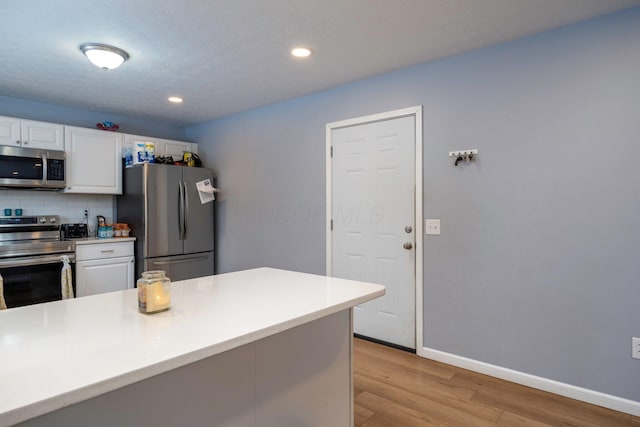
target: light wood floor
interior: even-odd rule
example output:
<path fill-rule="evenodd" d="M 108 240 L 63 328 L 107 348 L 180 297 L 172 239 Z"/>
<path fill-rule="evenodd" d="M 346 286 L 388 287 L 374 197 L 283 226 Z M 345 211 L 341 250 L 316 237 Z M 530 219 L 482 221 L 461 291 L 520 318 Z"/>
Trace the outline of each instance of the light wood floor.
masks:
<path fill-rule="evenodd" d="M 554 426 L 578 426 L 582 427 L 599 426 L 640 426 L 640 418 L 530 388 L 422 358 L 412 354 L 355 338 L 354 353 L 354 380 L 355 426 L 371 427 L 452 426 L 514 426 L 531 427 Z"/>

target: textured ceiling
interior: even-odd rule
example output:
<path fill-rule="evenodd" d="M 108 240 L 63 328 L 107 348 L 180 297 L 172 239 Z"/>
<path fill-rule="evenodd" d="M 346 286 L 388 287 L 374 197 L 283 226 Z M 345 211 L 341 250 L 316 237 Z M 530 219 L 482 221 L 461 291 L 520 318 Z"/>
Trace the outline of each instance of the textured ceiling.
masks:
<path fill-rule="evenodd" d="M 290 98 L 307 94 L 378 74 L 516 38 L 638 5 L 639 0 L 161 0 L 1 0 L 0 8 L 0 95 L 26 99 L 136 118 L 158 120 L 181 126 L 186 126 Z M 117 70 L 103 71 L 90 64 L 77 48 L 84 42 L 108 43 L 128 51 L 131 59 Z M 289 54 L 291 47 L 304 44 L 314 50 L 314 56 L 304 61 L 294 59 Z M 168 95 L 180 95 L 186 100 L 181 106 L 166 102 Z"/>

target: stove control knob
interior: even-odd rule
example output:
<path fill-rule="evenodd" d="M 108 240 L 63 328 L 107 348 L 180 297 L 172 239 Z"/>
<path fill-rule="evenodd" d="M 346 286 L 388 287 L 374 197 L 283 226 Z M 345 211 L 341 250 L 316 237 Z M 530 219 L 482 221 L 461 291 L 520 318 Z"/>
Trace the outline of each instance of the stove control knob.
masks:
<path fill-rule="evenodd" d="M 54 223 L 56 222 L 56 218 L 55 217 L 51 217 L 50 219 L 49 217 L 49 222 L 53 224 Z"/>
<path fill-rule="evenodd" d="M 42 224 L 46 223 L 46 218 L 44 217 L 42 217 L 38 219 L 38 222 Z"/>

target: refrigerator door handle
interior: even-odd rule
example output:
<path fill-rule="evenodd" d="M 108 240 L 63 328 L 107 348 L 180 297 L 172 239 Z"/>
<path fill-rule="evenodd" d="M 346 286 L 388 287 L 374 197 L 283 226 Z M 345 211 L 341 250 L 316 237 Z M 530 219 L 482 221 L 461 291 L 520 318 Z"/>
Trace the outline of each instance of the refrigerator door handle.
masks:
<path fill-rule="evenodd" d="M 168 261 L 154 261 L 151 263 L 155 266 L 160 266 L 176 264 L 192 262 L 193 261 L 207 260 L 209 258 L 206 256 L 199 256 L 195 257 L 185 258 L 184 259 Z"/>
<path fill-rule="evenodd" d="M 184 240 L 184 196 L 182 184 L 180 180 L 178 184 L 178 214 L 179 239 Z"/>
<path fill-rule="evenodd" d="M 188 237 L 189 231 L 188 225 L 189 211 L 189 200 L 187 192 L 187 186 L 186 182 L 182 182 L 183 187 L 184 201 L 184 209 L 183 216 L 184 230 L 184 234 L 183 238 L 185 241 Z"/>

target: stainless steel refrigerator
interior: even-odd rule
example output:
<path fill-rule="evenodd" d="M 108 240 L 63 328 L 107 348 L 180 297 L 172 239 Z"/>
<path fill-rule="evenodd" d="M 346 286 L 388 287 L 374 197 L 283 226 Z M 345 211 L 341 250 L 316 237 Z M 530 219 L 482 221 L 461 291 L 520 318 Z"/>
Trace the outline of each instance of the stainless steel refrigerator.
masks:
<path fill-rule="evenodd" d="M 213 184 L 213 171 L 202 168 L 146 163 L 139 165 L 125 168 L 123 172 L 123 195 L 117 197 L 117 214 L 118 222 L 129 224 L 135 237 L 136 277 L 140 277 L 142 272 L 152 270 L 165 270 L 168 276 L 174 281 L 210 275 L 214 274 L 214 202 L 201 204 L 196 183 L 208 179 Z"/>

